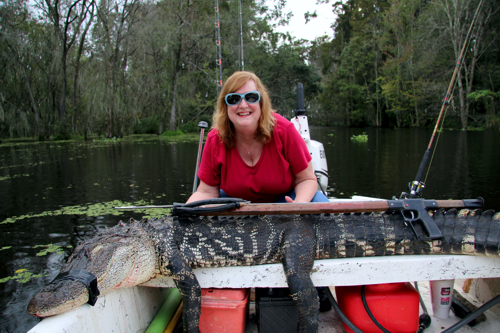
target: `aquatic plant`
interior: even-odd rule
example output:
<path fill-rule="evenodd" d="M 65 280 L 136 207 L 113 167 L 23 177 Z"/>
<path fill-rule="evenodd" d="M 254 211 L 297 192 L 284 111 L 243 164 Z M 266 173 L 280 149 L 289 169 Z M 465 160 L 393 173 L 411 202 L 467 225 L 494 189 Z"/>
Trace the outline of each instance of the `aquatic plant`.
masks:
<path fill-rule="evenodd" d="M 352 141 L 357 142 L 364 143 L 368 141 L 368 134 L 367 136 L 366 132 L 362 132 L 364 133 L 360 135 L 354 135 L 350 138 L 351 140 Z"/>
<path fill-rule="evenodd" d="M 15 271 L 16 275 L 3 278 L 0 279 L 0 283 L 4 283 L 10 280 L 16 280 L 16 281 L 21 283 L 25 283 L 29 281 L 34 278 L 39 278 L 43 276 L 42 274 L 34 274 L 29 271 L 26 269 L 19 269 Z"/>
<path fill-rule="evenodd" d="M 44 249 L 36 254 L 36 256 L 44 256 L 50 253 L 63 254 L 64 254 L 64 250 L 62 246 L 51 244 L 47 244 L 49 245 L 36 245 L 32 248 L 44 248 Z M 67 248 L 72 248 L 71 244 L 67 246 Z"/>
<path fill-rule="evenodd" d="M 116 216 L 123 215 L 123 211 L 115 209 L 114 207 L 123 206 L 141 206 L 152 205 L 155 203 L 150 203 L 143 200 L 138 201 L 133 203 L 125 202 L 118 200 L 113 200 L 113 201 L 97 203 L 63 207 L 61 209 L 50 211 L 46 211 L 36 214 L 28 214 L 17 216 L 13 216 L 6 219 L 0 223 L 1 224 L 15 223 L 17 221 L 31 218 L 51 216 L 70 215 L 76 215 L 92 217 L 107 215 L 114 215 Z M 154 208 L 156 209 L 140 209 L 134 210 L 134 213 L 144 214 L 143 218 L 160 217 L 169 214 L 171 209 L 167 208 L 161 209 Z"/>

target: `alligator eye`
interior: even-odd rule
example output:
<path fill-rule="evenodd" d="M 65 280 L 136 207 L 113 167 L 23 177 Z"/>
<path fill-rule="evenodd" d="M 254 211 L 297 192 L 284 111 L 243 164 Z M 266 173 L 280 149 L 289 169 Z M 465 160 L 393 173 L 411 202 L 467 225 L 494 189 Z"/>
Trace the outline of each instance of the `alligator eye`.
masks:
<path fill-rule="evenodd" d="M 97 245 L 92 249 L 91 254 L 92 257 L 96 256 L 100 254 L 104 248 L 104 246 L 100 244 Z"/>

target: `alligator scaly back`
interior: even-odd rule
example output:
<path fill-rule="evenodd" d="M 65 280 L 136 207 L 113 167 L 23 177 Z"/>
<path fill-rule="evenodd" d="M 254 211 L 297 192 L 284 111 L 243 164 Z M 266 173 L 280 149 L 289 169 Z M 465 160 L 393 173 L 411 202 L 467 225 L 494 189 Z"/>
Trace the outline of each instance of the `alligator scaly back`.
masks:
<path fill-rule="evenodd" d="M 310 272 L 314 261 L 319 259 L 422 254 L 449 254 L 498 256 L 500 240 L 500 213 L 452 209 L 447 211 L 441 209 L 432 214 L 435 222 L 444 235 L 442 239 L 430 241 L 418 239 L 399 213 L 332 214 L 231 217 L 213 217 L 179 218 L 167 216 L 138 223 L 134 221 L 111 228 L 82 243 L 75 251 L 62 270 L 85 269 L 98 277 L 98 286 L 101 294 L 113 289 L 139 284 L 155 277 L 158 273 L 172 276 L 184 299 L 183 323 L 187 332 L 197 332 L 201 305 L 201 290 L 192 268 L 203 267 L 255 265 L 275 263 L 283 263 L 287 281 L 299 310 L 299 329 L 303 332 L 317 331 L 318 319 L 317 293 L 310 279 Z M 40 316 L 54 315 L 84 304 L 88 299 L 88 291 L 81 283 L 73 281 L 59 281 L 48 286 L 31 300 L 28 309 L 30 313 Z M 422 232 L 417 224 L 417 232 Z"/>

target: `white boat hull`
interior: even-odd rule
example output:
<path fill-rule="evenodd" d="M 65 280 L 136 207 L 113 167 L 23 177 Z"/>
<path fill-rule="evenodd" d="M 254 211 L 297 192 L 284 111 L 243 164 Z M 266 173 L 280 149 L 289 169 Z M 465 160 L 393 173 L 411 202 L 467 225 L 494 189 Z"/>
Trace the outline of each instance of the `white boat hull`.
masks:
<path fill-rule="evenodd" d="M 152 288 L 138 286 L 134 287 L 118 289 L 99 297 L 94 307 L 86 304 L 74 310 L 56 316 L 45 318 L 27 333 L 107 333 L 111 332 L 122 333 L 128 332 L 133 333 L 145 331 L 160 308 L 168 295 L 168 289 L 162 288 Z"/>
<path fill-rule="evenodd" d="M 333 286 L 422 281 L 450 279 L 457 279 L 456 285 L 464 284 L 465 279 L 475 279 L 493 277 L 500 277 L 500 257 L 480 257 L 457 255 L 448 256 L 440 255 L 413 255 L 409 256 L 375 257 L 316 260 L 311 275 L 315 286 Z M 87 304 L 67 313 L 44 319 L 28 333 L 86 332 L 144 332 L 165 299 L 168 292 L 166 288 L 175 286 L 171 277 L 160 277 L 137 287 L 120 289 L 99 297 L 98 301 L 94 307 Z M 281 264 L 254 266 L 210 268 L 202 268 L 194 270 L 202 288 L 243 288 L 266 287 L 288 287 Z M 493 309 L 487 312 L 488 321 L 475 328 L 465 327 L 459 332 L 499 332 L 500 322 Z M 320 317 L 320 332 L 344 332 L 337 316 L 333 311 L 328 313 L 322 313 Z M 441 332 L 444 327 L 450 327 L 459 320 L 451 313 L 448 319 L 432 318 L 434 324 L 425 332 Z M 432 309 L 427 282 L 419 284 L 430 315 L 432 315 Z M 491 295 L 484 302 L 496 295 Z"/>

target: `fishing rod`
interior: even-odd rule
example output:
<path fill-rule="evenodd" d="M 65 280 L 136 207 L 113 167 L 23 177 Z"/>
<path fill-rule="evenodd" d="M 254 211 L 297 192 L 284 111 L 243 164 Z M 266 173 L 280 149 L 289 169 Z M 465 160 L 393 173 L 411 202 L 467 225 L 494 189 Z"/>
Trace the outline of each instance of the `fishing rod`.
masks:
<path fill-rule="evenodd" d="M 478 14 L 484 0 L 481 0 L 475 13 L 462 48 L 451 80 L 440 111 L 439 116 L 426 151 L 425 152 L 416 176 L 414 181 L 410 182 L 408 186 L 410 193 L 402 192 L 401 197 L 417 198 L 421 196 L 423 188 L 425 187 L 425 183 L 421 181 L 425 170 L 427 167 L 431 149 L 434 139 L 438 130 L 439 125 L 443 116 L 445 108 L 449 103 L 451 92 L 454 85 L 457 74 L 460 69 L 461 65 L 461 61 L 467 45 L 468 44 L 470 35 L 476 20 Z"/>
<path fill-rule="evenodd" d="M 240 60 L 241 70 L 244 71 L 244 61 L 243 42 L 242 21 L 242 13 L 241 0 L 239 0 L 239 15 L 240 33 Z"/>
<path fill-rule="evenodd" d="M 216 6 L 215 8 L 216 12 L 217 30 L 218 38 L 217 36 L 218 55 L 218 59 L 216 59 L 217 64 L 219 68 L 219 78 L 218 83 L 219 89 L 222 89 L 223 84 L 222 75 L 222 70 L 221 49 L 221 38 L 220 29 L 219 8 L 219 4 L 218 0 L 216 0 Z"/>

